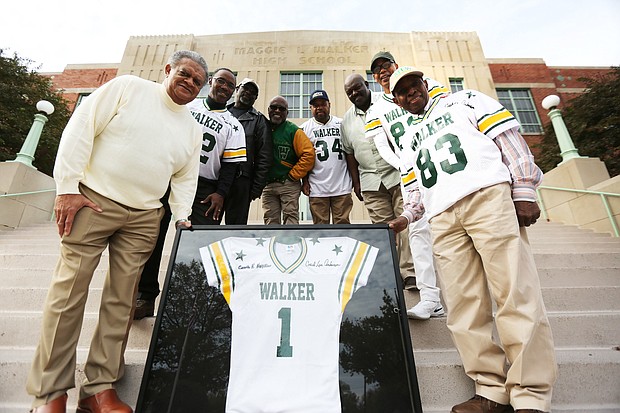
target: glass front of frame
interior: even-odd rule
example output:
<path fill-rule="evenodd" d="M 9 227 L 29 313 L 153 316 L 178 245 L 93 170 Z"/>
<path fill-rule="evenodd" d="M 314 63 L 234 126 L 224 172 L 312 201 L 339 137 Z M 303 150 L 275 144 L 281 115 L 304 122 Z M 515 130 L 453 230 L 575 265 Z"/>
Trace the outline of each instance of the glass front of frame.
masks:
<path fill-rule="evenodd" d="M 419 392 L 393 235 L 386 225 L 345 225 L 323 226 L 298 225 L 294 226 L 196 226 L 192 231 L 182 230 L 176 234 L 136 409 L 137 413 L 227 412 L 265 412 L 422 413 Z"/>

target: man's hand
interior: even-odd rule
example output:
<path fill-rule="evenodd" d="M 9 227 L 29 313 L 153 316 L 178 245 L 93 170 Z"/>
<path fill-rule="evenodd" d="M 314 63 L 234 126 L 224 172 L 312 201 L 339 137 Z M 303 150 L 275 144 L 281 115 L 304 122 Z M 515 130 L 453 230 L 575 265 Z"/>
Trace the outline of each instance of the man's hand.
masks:
<path fill-rule="evenodd" d="M 100 207 L 81 194 L 64 194 L 56 196 L 54 210 L 59 235 L 61 236 L 70 234 L 76 213 L 83 207 L 89 207 L 100 214 L 103 211 Z"/>
<path fill-rule="evenodd" d="M 396 233 L 398 233 L 402 231 L 408 227 L 409 223 L 407 219 L 407 218 L 400 216 L 395 219 L 391 221 L 388 222 L 388 226 Z"/>
<path fill-rule="evenodd" d="M 204 215 L 208 217 L 212 212 L 214 220 L 219 221 L 221 217 L 224 201 L 224 197 L 217 193 L 212 193 L 200 203 L 205 204 L 211 203 L 209 208 Z"/>
<path fill-rule="evenodd" d="M 514 203 L 518 220 L 519 226 L 523 227 L 523 226 L 527 227 L 535 223 L 540 216 L 540 208 L 536 202 L 522 201 L 514 201 Z"/>
<path fill-rule="evenodd" d="M 304 179 L 302 183 L 302 191 L 304 195 L 309 196 L 311 191 L 309 181 Z"/>
<path fill-rule="evenodd" d="M 190 220 L 186 219 L 180 219 L 175 222 L 175 228 L 178 229 L 191 229 L 192 225 Z"/>
<path fill-rule="evenodd" d="M 355 195 L 357 196 L 358 200 L 363 202 L 363 198 L 361 190 L 361 187 L 359 183 L 356 184 L 354 183 L 353 187 Z"/>

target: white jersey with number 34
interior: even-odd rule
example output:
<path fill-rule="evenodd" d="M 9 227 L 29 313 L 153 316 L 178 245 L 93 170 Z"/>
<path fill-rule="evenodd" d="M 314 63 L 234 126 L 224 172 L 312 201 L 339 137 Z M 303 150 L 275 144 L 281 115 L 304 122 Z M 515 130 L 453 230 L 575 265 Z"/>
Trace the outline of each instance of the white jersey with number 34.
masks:
<path fill-rule="evenodd" d="M 312 118 L 300 125 L 304 132 L 312 142 L 316 152 L 316 160 L 313 169 L 308 176 L 311 190 L 310 197 L 319 197 L 338 196 L 351 193 L 352 187 L 352 181 L 347 168 L 345 153 L 342 148 L 341 141 L 341 127 L 342 119 L 331 115 L 329 121 L 323 125 Z"/>
<path fill-rule="evenodd" d="M 322 413 L 341 413 L 339 387 L 339 332 L 343 312 L 355 291 L 365 285 L 379 250 L 367 244 L 348 237 L 321 238 L 235 238 L 224 239 L 199 249 L 209 285 L 219 288 L 233 314 L 232 328 L 231 362 L 226 408 L 226 413 L 295 412 Z"/>

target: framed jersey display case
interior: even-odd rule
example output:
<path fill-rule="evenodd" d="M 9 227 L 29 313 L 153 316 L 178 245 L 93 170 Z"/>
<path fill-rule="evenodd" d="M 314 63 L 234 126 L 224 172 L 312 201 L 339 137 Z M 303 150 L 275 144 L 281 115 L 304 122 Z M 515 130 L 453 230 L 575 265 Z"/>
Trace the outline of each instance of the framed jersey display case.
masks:
<path fill-rule="evenodd" d="M 422 413 L 419 392 L 393 233 L 386 225 L 296 225 L 292 226 L 196 226 L 191 230 L 178 230 L 174 242 L 136 409 L 137 413 L 233 412 L 384 413 Z"/>

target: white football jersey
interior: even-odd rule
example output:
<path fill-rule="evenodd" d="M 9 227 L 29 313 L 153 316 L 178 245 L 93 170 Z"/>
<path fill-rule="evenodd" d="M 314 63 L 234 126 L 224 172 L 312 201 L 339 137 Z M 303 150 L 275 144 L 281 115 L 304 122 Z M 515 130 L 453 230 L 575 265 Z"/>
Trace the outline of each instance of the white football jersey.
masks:
<path fill-rule="evenodd" d="M 512 114 L 495 100 L 478 91 L 464 90 L 453 94 L 442 96 L 430 101 L 424 113 L 420 115 L 414 115 L 403 142 L 408 142 L 402 147 L 401 159 L 404 165 L 408 165 L 411 177 L 416 176 L 426 213 L 429 219 L 445 210 L 464 197 L 483 188 L 502 182 L 511 182 L 510 172 L 502 160 L 502 154 L 493 139 L 501 133 L 510 129 L 519 129 L 519 124 Z M 412 180 L 404 176 L 403 182 L 407 187 Z"/>
<path fill-rule="evenodd" d="M 366 114 L 365 134 L 367 139 L 372 140 L 375 135 L 382 131 L 386 134 L 395 152 L 399 157 L 403 146 L 400 141 L 405 134 L 407 127 L 411 121 L 412 114 L 401 108 L 393 102 L 393 95 L 383 93 L 379 99 L 371 105 Z M 443 85 L 435 80 L 430 78 L 424 78 L 427 82 L 428 86 L 429 95 L 431 99 L 449 94 L 449 90 Z"/>
<path fill-rule="evenodd" d="M 343 312 L 354 292 L 366 284 L 378 252 L 377 248 L 348 237 L 318 238 L 279 237 L 265 238 L 244 238 L 230 237 L 199 249 L 209 285 L 219 288 L 232 312 L 231 363 L 226 405 L 226 413 L 270 412 L 341 413 L 339 386 L 339 332 Z"/>
<path fill-rule="evenodd" d="M 216 110 L 210 109 L 206 99 L 200 98 L 190 102 L 187 106 L 191 113 L 198 123 L 202 126 L 203 138 L 200 160 L 200 168 L 199 175 L 204 178 L 212 180 L 218 180 L 222 162 L 242 162 L 246 161 L 246 146 L 244 129 L 237 119 L 226 109 Z"/>
<path fill-rule="evenodd" d="M 323 197 L 344 195 L 351 193 L 352 187 L 352 181 L 347 166 L 345 154 L 341 144 L 341 127 L 342 119 L 331 115 L 329 120 L 326 124 L 322 124 L 311 118 L 302 124 L 301 127 L 314 145 L 316 154 L 316 159 L 314 167 L 308 175 L 311 190 L 310 197 Z"/>

